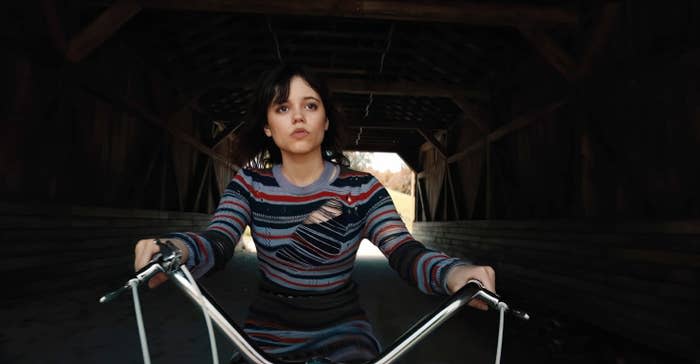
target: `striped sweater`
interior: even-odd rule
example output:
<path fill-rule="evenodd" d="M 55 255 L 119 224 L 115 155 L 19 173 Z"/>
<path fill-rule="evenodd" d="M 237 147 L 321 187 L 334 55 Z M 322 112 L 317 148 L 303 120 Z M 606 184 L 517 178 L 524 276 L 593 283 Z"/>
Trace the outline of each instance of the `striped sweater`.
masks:
<path fill-rule="evenodd" d="M 221 269 L 232 256 L 234 248 L 245 228 L 249 224 L 256 247 L 260 270 L 264 278 L 285 290 L 307 294 L 321 294 L 334 291 L 346 285 L 350 280 L 358 247 L 363 239 L 367 238 L 379 248 L 402 278 L 429 294 L 447 294 L 446 273 L 453 266 L 462 262 L 443 254 L 427 249 L 410 235 L 396 210 L 388 193 L 378 180 L 370 174 L 343 168 L 326 161 L 322 176 L 310 185 L 302 187 L 294 185 L 285 178 L 279 165 L 267 170 L 241 169 L 228 185 L 206 231 L 199 233 L 173 233 L 165 237 L 178 237 L 185 241 L 189 250 L 188 266 L 197 277 L 214 268 Z"/>

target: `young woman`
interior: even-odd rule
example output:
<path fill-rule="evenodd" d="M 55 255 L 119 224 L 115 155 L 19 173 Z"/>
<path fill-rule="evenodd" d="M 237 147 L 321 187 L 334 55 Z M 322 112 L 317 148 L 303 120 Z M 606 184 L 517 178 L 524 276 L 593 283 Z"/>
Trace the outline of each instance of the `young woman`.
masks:
<path fill-rule="evenodd" d="M 372 175 L 347 168 L 349 163 L 342 153 L 342 121 L 332 102 L 326 85 L 313 73 L 303 67 L 291 65 L 280 65 L 262 78 L 252 103 L 245 128 L 238 137 L 238 156 L 247 164 L 228 185 L 207 230 L 199 233 L 175 233 L 165 236 L 183 251 L 183 259 L 197 277 L 213 269 L 221 269 L 232 256 L 234 248 L 246 226 L 250 226 L 257 251 L 260 271 L 262 276 L 261 290 L 280 297 L 331 297 L 352 287 L 351 276 L 356 252 L 363 238 L 369 239 L 386 255 L 392 268 L 404 279 L 425 293 L 434 294 L 452 294 L 472 279 L 480 280 L 487 289 L 495 292 L 495 273 L 491 267 L 472 265 L 464 261 L 427 249 L 410 235 L 396 211 L 387 191 Z M 135 250 L 135 270 L 142 268 L 159 249 L 152 238 L 138 241 Z M 149 286 L 154 287 L 166 279 L 164 275 L 151 279 Z M 486 304 L 473 301 L 472 306 L 486 310 Z"/>

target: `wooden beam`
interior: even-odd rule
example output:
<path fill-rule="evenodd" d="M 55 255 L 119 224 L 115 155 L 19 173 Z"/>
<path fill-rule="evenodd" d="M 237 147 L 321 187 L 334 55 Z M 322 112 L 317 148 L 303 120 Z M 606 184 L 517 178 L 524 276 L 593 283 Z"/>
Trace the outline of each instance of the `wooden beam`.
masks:
<path fill-rule="evenodd" d="M 144 196 L 157 162 L 162 153 L 163 145 L 166 142 L 164 137 L 161 143 L 152 143 L 149 145 L 154 146 L 150 154 L 149 160 L 144 177 L 140 184 L 137 183 L 135 194 L 135 203 L 138 207 L 144 208 L 143 201 Z"/>
<path fill-rule="evenodd" d="M 201 176 L 201 179 L 198 186 L 194 201 L 193 210 L 199 212 L 200 208 L 203 191 L 207 181 L 210 175 L 210 169 L 212 166 L 212 160 L 207 158 L 204 170 Z"/>
<path fill-rule="evenodd" d="M 214 203 L 218 203 L 221 197 L 221 193 L 219 183 L 217 172 L 216 164 L 212 163 L 211 174 L 211 183 L 210 187 L 213 199 Z M 209 214 L 212 211 L 208 211 Z"/>
<path fill-rule="evenodd" d="M 394 152 L 402 159 L 404 163 L 416 173 L 420 172 L 420 166 L 417 159 L 417 154 L 415 150 L 404 149 L 404 150 Z"/>
<path fill-rule="evenodd" d="M 329 88 L 335 93 L 362 94 L 372 93 L 376 95 L 413 96 L 442 97 L 449 98 L 458 91 L 452 85 L 403 81 L 375 81 L 355 79 L 329 79 L 328 84 Z M 474 97 L 483 98 L 485 93 L 476 89 L 471 91 L 464 91 L 465 94 Z"/>
<path fill-rule="evenodd" d="M 442 157 L 442 158 L 447 159 L 447 151 L 440 141 L 438 141 L 432 133 L 432 132 L 426 129 L 419 128 L 414 129 L 425 138 L 427 142 L 435 148 Z"/>
<path fill-rule="evenodd" d="M 488 95 L 484 91 L 475 89 L 471 90 L 458 89 L 452 85 L 436 83 L 401 81 L 382 81 L 351 79 L 332 78 L 325 80 L 331 92 L 336 93 L 359 94 L 367 94 L 372 93 L 376 95 L 409 96 L 440 97 L 453 98 L 457 95 L 463 98 L 470 98 L 482 100 L 488 99 Z M 233 88 L 250 90 L 256 88 L 256 80 L 242 80 L 239 78 L 227 79 L 197 80 L 196 84 L 189 87 L 193 90 L 192 95 L 201 95 L 208 89 L 219 87 L 224 88 Z"/>
<path fill-rule="evenodd" d="M 450 164 L 446 164 L 447 181 L 452 202 L 452 205 L 455 219 L 458 220 L 460 219 L 460 213 L 454 186 Z"/>
<path fill-rule="evenodd" d="M 420 178 L 417 178 L 416 189 L 417 187 L 419 201 L 420 201 L 421 212 L 423 219 L 422 221 L 432 221 L 434 220 L 431 214 L 429 203 L 426 193 L 423 189 L 423 185 L 424 179 Z"/>
<path fill-rule="evenodd" d="M 488 138 L 489 142 L 494 142 L 504 137 L 505 136 L 528 126 L 534 122 L 538 121 L 555 111 L 565 103 L 565 100 L 561 100 L 550 104 L 544 108 L 521 116 L 516 118 L 510 123 L 503 126 L 493 131 Z"/>
<path fill-rule="evenodd" d="M 243 120 L 233 127 L 229 128 L 226 130 L 222 131 L 221 135 L 216 138 L 213 142 L 211 148 L 211 149 L 215 150 L 222 142 L 233 136 L 238 129 L 243 126 L 245 122 Z"/>
<path fill-rule="evenodd" d="M 448 158 L 448 163 L 453 163 L 476 151 L 481 149 L 488 143 L 492 143 L 516 131 L 526 127 L 555 111 L 565 103 L 566 99 L 550 104 L 544 108 L 519 117 L 515 119 L 510 123 L 503 126 L 490 133 L 486 139 L 487 140 L 479 140 L 460 152 L 454 154 Z"/>
<path fill-rule="evenodd" d="M 456 3 L 435 4 L 431 3 L 378 0 L 359 0 L 353 1 L 319 0 L 311 2 L 293 2 L 282 0 L 257 1 L 253 0 L 142 0 L 143 7 L 176 10 L 292 15 L 322 17 L 326 16 L 369 19 L 379 19 L 404 21 L 456 23 L 489 26 L 518 26 L 524 24 L 535 24 L 540 27 L 559 26 L 574 27 L 578 25 L 578 17 L 576 13 L 558 7 L 512 4 L 472 3 Z"/>
<path fill-rule="evenodd" d="M 401 146 L 389 146 L 389 147 L 382 145 L 356 145 L 352 144 L 347 146 L 342 150 L 346 151 L 350 151 L 373 152 L 388 152 L 399 153 L 402 151 Z"/>
<path fill-rule="evenodd" d="M 137 2 L 133 0 L 118 0 L 102 13 L 89 25 L 74 37 L 70 40 L 66 54 L 66 59 L 75 63 L 83 59 L 115 33 L 118 29 L 141 10 L 141 5 Z"/>
<path fill-rule="evenodd" d="M 127 109 L 133 112 L 138 116 L 151 123 L 164 129 L 176 138 L 195 148 L 195 149 L 208 156 L 223 163 L 228 167 L 238 171 L 239 167 L 232 163 L 225 157 L 217 153 L 211 148 L 206 146 L 195 138 L 171 125 L 152 114 L 139 104 L 133 101 L 124 99 L 123 102 L 126 105 Z"/>
<path fill-rule="evenodd" d="M 167 143 L 163 143 L 162 148 L 162 157 L 163 155 L 161 166 L 161 176 L 159 194 L 159 210 L 165 210 L 167 201 L 167 186 L 169 185 L 168 176 L 168 166 L 169 154 L 171 154 L 170 149 Z"/>
<path fill-rule="evenodd" d="M 588 46 L 585 50 L 582 58 L 580 68 L 578 71 L 578 78 L 585 78 L 590 74 L 593 63 L 595 59 L 601 52 L 608 43 L 610 34 L 619 14 L 621 6 L 622 6 L 620 2 L 611 2 L 605 4 L 598 22 L 594 29 Z"/>
<path fill-rule="evenodd" d="M 217 153 L 211 148 L 205 145 L 195 138 L 153 114 L 144 107 L 138 103 L 125 97 L 110 93 L 100 87 L 96 82 L 97 77 L 92 77 L 92 73 L 83 67 L 74 66 L 68 68 L 67 72 L 72 73 L 72 79 L 75 79 L 76 84 L 80 85 L 87 91 L 93 95 L 102 99 L 119 109 L 130 113 L 167 131 L 176 139 L 188 144 L 202 153 L 212 158 L 221 162 L 236 172 L 240 167 L 232 163 L 225 157 Z"/>
<path fill-rule="evenodd" d="M 67 47 L 68 47 L 64 30 L 63 32 L 62 23 L 58 14 L 55 0 L 42 0 L 41 3 L 43 12 L 46 19 L 47 26 L 53 47 L 61 53 L 59 54 L 65 54 Z"/>
<path fill-rule="evenodd" d="M 485 192 L 485 219 L 489 220 L 493 218 L 493 180 L 492 169 L 493 171 L 492 162 L 492 150 L 493 144 L 487 139 L 484 144 L 485 148 L 485 152 L 484 154 L 486 171 Z"/>
<path fill-rule="evenodd" d="M 519 29 L 524 38 L 530 42 L 534 46 L 550 65 L 552 65 L 564 78 L 570 82 L 575 81 L 579 68 L 571 56 L 558 46 L 553 39 L 540 29 L 535 29 L 527 27 L 520 27 Z"/>
<path fill-rule="evenodd" d="M 451 95 L 453 101 L 462 111 L 464 120 L 467 120 L 473 123 L 484 133 L 488 133 L 490 129 L 488 123 L 483 115 L 483 112 L 481 111 L 479 106 L 472 102 L 468 98 L 469 94 L 462 92 L 456 92 Z"/>
<path fill-rule="evenodd" d="M 361 128 L 366 129 L 375 129 L 398 130 L 414 130 L 418 128 L 426 130 L 444 130 L 448 128 L 443 125 L 436 123 L 427 124 L 422 122 L 410 123 L 399 124 L 395 123 L 387 123 L 377 119 L 375 124 L 372 120 L 361 120 L 362 124 L 358 121 L 351 122 L 345 127 L 352 129 L 357 129 Z"/>

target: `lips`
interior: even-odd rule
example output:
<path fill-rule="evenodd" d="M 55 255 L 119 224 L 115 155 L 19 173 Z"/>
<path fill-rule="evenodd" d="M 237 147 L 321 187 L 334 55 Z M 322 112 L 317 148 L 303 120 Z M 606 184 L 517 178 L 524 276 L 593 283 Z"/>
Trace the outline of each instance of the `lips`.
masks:
<path fill-rule="evenodd" d="M 304 129 L 295 129 L 291 135 L 292 137 L 297 138 L 303 138 L 310 134 L 309 133 L 309 132 Z"/>

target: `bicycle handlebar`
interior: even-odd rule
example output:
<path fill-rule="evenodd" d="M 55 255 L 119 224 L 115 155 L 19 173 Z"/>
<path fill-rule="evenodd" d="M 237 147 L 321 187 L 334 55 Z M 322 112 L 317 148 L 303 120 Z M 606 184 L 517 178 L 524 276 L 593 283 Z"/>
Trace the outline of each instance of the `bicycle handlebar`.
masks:
<path fill-rule="evenodd" d="M 179 288 L 208 314 L 211 319 L 232 342 L 246 359 L 254 363 L 273 364 L 274 360 L 265 353 L 258 350 L 250 341 L 242 329 L 228 319 L 216 304 L 205 294 L 201 294 L 187 278 L 180 267 L 181 252 L 168 241 L 164 243 L 157 241 L 162 250 L 143 268 L 137 273 L 135 278 L 121 288 L 104 296 L 100 299 L 101 303 L 110 301 L 124 291 L 130 289 L 130 283 L 136 279 L 138 285 L 146 282 L 156 274 L 162 272 L 168 274 Z M 473 299 L 478 299 L 485 303 L 491 308 L 508 312 L 520 319 L 529 320 L 529 315 L 521 311 L 513 310 L 494 293 L 487 290 L 477 281 L 470 281 L 446 300 L 443 304 L 414 324 L 376 359 L 367 364 L 380 364 L 391 363 L 456 313 Z"/>

